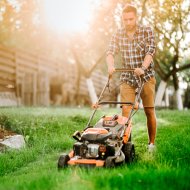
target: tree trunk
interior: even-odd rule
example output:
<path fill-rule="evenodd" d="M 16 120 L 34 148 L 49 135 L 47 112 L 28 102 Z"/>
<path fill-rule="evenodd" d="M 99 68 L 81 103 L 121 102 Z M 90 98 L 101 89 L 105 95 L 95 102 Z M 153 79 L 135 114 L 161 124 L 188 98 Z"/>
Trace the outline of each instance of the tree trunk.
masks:
<path fill-rule="evenodd" d="M 79 100 L 80 86 L 81 79 L 81 75 L 79 71 L 77 75 L 76 83 L 75 86 L 76 84 L 75 96 L 75 100 L 74 104 L 79 104 L 80 101 Z"/>
<path fill-rule="evenodd" d="M 169 107 L 169 92 L 168 88 L 166 88 L 165 93 L 165 106 L 168 107 Z"/>
<path fill-rule="evenodd" d="M 98 99 L 95 89 L 93 82 L 91 78 L 87 78 L 86 81 L 87 86 L 90 97 L 92 103 L 96 103 L 98 100 Z"/>
<path fill-rule="evenodd" d="M 175 91 L 176 100 L 177 106 L 178 111 L 179 110 L 183 110 L 183 104 L 182 97 L 180 91 L 180 89 L 176 90 L 178 91 Z"/>
<path fill-rule="evenodd" d="M 167 84 L 166 82 L 162 80 L 159 85 L 156 95 L 155 102 L 155 106 L 162 106 L 162 102 L 164 95 Z"/>
<path fill-rule="evenodd" d="M 175 91 L 176 105 L 177 109 L 179 110 L 183 110 L 183 103 L 181 93 L 180 94 L 179 82 L 177 74 L 177 72 L 174 72 L 173 77 L 173 83 Z M 175 71 L 175 68 L 174 69 Z"/>

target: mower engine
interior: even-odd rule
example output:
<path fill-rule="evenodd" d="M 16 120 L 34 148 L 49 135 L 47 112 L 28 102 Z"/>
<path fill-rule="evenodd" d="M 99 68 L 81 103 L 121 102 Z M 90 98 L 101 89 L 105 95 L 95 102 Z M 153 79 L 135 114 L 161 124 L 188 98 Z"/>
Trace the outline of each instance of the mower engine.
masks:
<path fill-rule="evenodd" d="M 102 144 L 96 144 L 80 142 L 76 142 L 73 147 L 75 157 L 76 156 L 78 156 L 82 158 L 95 159 L 105 159 L 106 155 L 114 155 L 115 153 L 114 147 L 109 146 Z"/>

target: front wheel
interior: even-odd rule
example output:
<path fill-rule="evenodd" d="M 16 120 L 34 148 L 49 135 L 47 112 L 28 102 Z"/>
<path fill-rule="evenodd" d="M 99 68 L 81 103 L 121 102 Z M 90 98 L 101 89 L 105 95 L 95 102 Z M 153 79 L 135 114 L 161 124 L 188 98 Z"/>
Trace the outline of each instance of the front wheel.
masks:
<path fill-rule="evenodd" d="M 70 159 L 70 157 L 66 154 L 64 154 L 60 156 L 58 162 L 58 169 L 60 169 L 64 168 L 68 166 L 68 162 Z"/>
<path fill-rule="evenodd" d="M 113 157 L 110 156 L 106 158 L 105 163 L 105 167 L 107 168 L 111 168 L 115 167 L 115 162 Z"/>

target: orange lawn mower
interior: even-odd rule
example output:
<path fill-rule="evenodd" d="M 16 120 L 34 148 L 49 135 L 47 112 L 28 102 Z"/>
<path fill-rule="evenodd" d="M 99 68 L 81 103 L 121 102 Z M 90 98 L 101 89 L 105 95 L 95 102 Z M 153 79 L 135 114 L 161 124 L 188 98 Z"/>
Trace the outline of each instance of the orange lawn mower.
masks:
<path fill-rule="evenodd" d="M 139 78 L 140 84 L 136 91 L 135 101 L 133 102 L 104 101 L 102 100 L 104 96 L 103 96 L 110 83 L 111 78 L 109 75 L 107 82 L 99 96 L 97 103 L 93 106 L 94 110 L 85 128 L 82 132 L 76 131 L 73 135 L 73 137 L 76 141 L 73 146 L 73 150 L 68 154 L 63 154 L 59 156 L 58 163 L 58 169 L 64 168 L 68 166 L 72 166 L 76 165 L 90 167 L 105 167 L 110 168 L 123 163 L 130 163 L 134 161 L 135 155 L 135 146 L 131 141 L 131 137 L 132 125 L 131 120 L 132 118 L 139 108 L 140 95 L 144 83 L 140 76 Z M 128 118 L 117 114 L 110 116 L 102 116 L 100 120 L 93 126 L 91 123 L 97 110 L 100 105 L 105 105 L 109 105 L 113 104 L 120 105 L 130 105 L 131 109 Z M 116 72 L 133 72 L 134 75 L 134 69 L 116 69 Z"/>

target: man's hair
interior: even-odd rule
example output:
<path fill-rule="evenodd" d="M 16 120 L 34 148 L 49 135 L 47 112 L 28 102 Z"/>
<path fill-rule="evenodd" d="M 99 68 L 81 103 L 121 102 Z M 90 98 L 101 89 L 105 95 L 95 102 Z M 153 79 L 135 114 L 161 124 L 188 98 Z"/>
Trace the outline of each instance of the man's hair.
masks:
<path fill-rule="evenodd" d="M 122 12 L 122 14 L 130 12 L 134 12 L 135 14 L 136 15 L 137 15 L 137 11 L 136 7 L 130 4 L 126 4 L 123 9 Z"/>

